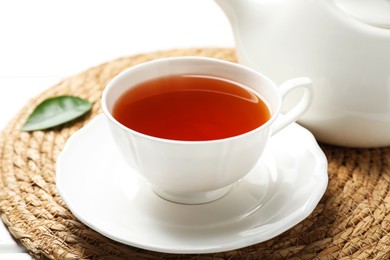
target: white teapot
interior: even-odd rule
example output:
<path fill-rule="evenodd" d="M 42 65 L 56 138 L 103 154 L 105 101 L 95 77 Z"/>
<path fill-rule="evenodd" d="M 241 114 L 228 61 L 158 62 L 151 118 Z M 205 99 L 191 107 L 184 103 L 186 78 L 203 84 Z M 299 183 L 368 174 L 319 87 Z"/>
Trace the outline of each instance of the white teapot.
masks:
<path fill-rule="evenodd" d="M 307 76 L 313 80 L 314 92 L 314 101 L 307 113 L 302 116 L 299 123 L 311 130 L 318 140 L 331 144 L 354 147 L 377 147 L 390 145 L 390 0 L 220 0 L 216 0 L 229 19 L 235 36 L 237 54 L 239 62 L 263 73 L 279 84 L 286 80 L 294 77 Z M 287 101 L 292 104 L 298 97 L 290 96 Z"/>

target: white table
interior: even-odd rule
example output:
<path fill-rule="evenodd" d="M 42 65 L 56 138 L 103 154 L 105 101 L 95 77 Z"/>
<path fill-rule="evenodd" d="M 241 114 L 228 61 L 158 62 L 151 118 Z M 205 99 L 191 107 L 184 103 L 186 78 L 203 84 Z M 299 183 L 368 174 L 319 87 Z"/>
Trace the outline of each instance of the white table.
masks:
<path fill-rule="evenodd" d="M 177 48 L 204 47 L 234 47 L 234 42 L 229 23 L 221 9 L 211 0 L 82 0 L 55 1 L 51 0 L 0 0 L 0 129 L 4 128 L 17 112 L 25 105 L 27 101 L 66 77 L 79 73 L 91 67 L 116 58 L 140 53 Z M 14 241 L 4 225 L 0 221 L 0 259 L 32 259 L 25 249 Z"/>

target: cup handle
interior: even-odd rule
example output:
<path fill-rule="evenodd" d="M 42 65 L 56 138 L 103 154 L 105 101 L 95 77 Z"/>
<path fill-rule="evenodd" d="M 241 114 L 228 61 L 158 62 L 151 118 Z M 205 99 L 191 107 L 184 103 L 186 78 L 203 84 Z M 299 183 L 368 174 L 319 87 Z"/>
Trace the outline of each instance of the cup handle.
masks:
<path fill-rule="evenodd" d="M 290 92 L 296 89 L 301 88 L 304 90 L 303 95 L 297 104 L 287 112 L 282 117 L 278 119 L 273 129 L 272 134 L 275 134 L 293 122 L 294 122 L 305 112 L 306 112 L 312 101 L 313 93 L 312 82 L 310 78 L 300 77 L 302 78 L 297 78 L 289 80 L 283 83 L 279 88 L 279 92 L 283 100 Z"/>

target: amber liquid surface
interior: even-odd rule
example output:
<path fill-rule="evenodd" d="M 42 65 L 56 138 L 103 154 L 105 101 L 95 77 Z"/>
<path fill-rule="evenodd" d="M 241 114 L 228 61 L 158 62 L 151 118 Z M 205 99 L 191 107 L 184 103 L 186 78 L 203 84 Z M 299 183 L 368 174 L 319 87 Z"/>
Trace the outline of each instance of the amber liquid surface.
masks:
<path fill-rule="evenodd" d="M 122 124 L 131 129 L 144 134 L 165 139 L 188 141 L 201 141 L 222 139 L 242 134 L 252 130 L 264 124 L 270 117 L 270 112 L 264 101 L 251 91 L 246 90 L 237 83 L 218 78 L 194 75 L 176 75 L 154 79 L 142 83 L 124 93 L 116 102 L 113 109 L 113 117 Z"/>

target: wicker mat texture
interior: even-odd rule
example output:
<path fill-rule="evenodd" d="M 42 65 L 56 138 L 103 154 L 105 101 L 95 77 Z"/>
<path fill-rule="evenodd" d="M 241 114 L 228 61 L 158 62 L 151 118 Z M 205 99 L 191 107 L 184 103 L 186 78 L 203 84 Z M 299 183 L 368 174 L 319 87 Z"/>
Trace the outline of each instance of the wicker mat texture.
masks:
<path fill-rule="evenodd" d="M 172 56 L 206 56 L 235 61 L 234 50 L 217 48 L 203 49 L 192 48 L 161 51 L 117 59 L 87 70 L 78 75 L 65 79 L 30 101 L 14 118 L 0 134 L 0 203 L 1 217 L 14 237 L 18 239 L 28 250 L 30 254 L 38 259 L 221 259 L 390 259 L 390 147 L 373 149 L 353 149 L 320 144 L 326 155 L 329 162 L 329 185 L 324 196 L 312 214 L 306 219 L 288 231 L 268 241 L 241 249 L 215 254 L 193 255 L 164 254 L 140 249 L 114 242 L 85 226 L 75 218 L 58 195 L 55 184 L 55 166 L 57 156 L 70 136 L 101 112 L 100 99 L 102 91 L 108 81 L 124 69 L 139 63 L 158 58 Z M 24 132 L 18 131 L 36 105 L 45 99 L 59 95 L 76 95 L 94 102 L 93 110 L 81 119 L 66 125 L 49 131 Z"/>

